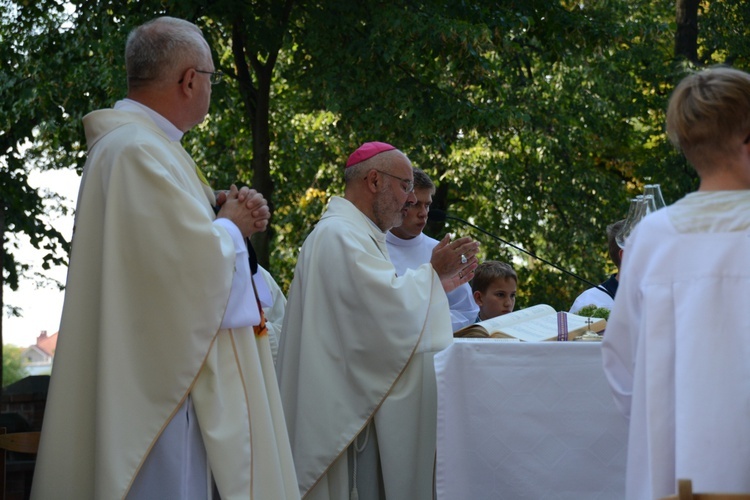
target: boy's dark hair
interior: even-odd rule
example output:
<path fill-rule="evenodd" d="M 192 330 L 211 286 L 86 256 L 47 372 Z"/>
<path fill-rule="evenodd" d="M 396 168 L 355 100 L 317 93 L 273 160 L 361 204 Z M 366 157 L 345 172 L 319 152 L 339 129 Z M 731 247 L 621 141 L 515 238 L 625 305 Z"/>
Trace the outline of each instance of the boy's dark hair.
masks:
<path fill-rule="evenodd" d="M 518 283 L 517 274 L 510 265 L 504 262 L 493 260 L 489 260 L 481 263 L 476 269 L 471 284 L 472 292 L 479 291 L 484 293 L 494 280 L 501 278 L 511 278 Z"/>

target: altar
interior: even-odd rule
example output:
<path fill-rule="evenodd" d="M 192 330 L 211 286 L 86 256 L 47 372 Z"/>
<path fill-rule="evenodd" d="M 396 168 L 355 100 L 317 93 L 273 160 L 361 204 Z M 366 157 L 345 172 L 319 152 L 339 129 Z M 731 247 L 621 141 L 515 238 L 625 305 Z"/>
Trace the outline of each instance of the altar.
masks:
<path fill-rule="evenodd" d="M 474 499 L 615 499 L 624 497 L 627 436 L 627 421 L 616 408 L 602 369 L 601 346 L 599 342 L 547 342 L 529 343 L 479 339 L 457 339 L 453 345 L 435 356 L 438 398 L 436 488 L 437 500 Z"/>

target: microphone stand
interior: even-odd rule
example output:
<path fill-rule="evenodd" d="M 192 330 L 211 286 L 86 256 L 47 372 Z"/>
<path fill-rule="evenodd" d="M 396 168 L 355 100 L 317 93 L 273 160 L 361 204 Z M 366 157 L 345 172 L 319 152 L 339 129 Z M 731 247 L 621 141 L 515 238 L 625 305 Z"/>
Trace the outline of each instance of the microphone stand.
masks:
<path fill-rule="evenodd" d="M 609 295 L 609 292 L 600 285 L 591 282 L 561 267 L 538 256 L 487 231 L 465 220 L 448 214 L 442 210 L 432 209 L 428 215 L 428 221 L 431 215 L 433 221 L 439 222 L 445 219 L 451 219 L 461 222 L 486 235 L 498 241 L 516 249 L 579 280 L 595 288 L 597 288 L 603 291 Z"/>

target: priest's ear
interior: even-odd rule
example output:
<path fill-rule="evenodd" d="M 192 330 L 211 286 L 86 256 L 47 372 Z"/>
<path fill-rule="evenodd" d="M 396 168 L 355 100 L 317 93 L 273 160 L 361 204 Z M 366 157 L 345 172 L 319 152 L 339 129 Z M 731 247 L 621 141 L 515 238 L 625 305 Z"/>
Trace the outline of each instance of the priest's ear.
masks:
<path fill-rule="evenodd" d="M 382 182 L 382 179 L 377 170 L 371 168 L 368 172 L 365 178 L 365 181 L 369 190 L 374 193 L 380 190 Z"/>

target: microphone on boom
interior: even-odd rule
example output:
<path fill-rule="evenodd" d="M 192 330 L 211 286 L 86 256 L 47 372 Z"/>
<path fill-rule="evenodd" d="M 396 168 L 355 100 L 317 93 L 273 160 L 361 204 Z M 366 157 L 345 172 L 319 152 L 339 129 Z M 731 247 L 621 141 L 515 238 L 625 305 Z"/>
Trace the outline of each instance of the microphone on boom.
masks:
<path fill-rule="evenodd" d="M 453 216 L 442 210 L 431 208 L 428 213 L 428 222 L 443 222 L 449 219 L 458 221 L 473 228 L 494 239 L 524 253 L 573 277 L 593 287 L 607 291 L 604 288 L 585 279 L 561 267 L 538 256 L 487 231 L 463 219 Z"/>

